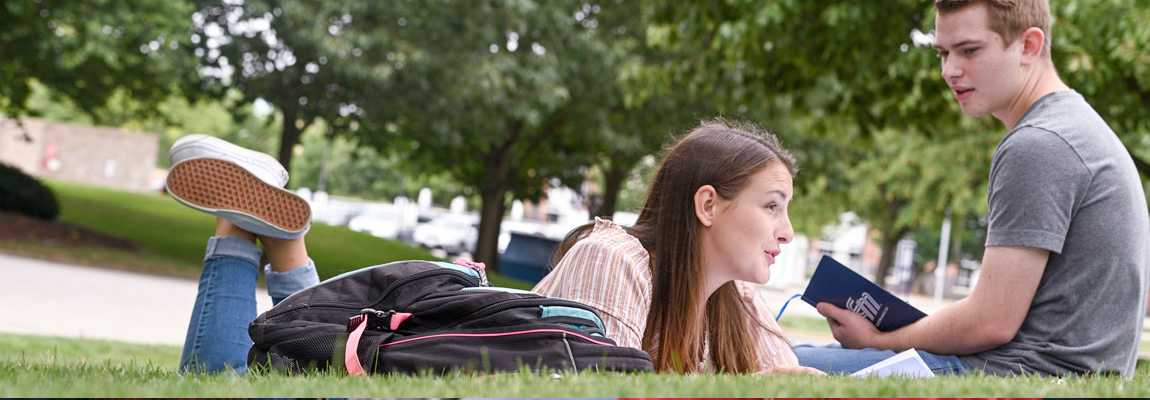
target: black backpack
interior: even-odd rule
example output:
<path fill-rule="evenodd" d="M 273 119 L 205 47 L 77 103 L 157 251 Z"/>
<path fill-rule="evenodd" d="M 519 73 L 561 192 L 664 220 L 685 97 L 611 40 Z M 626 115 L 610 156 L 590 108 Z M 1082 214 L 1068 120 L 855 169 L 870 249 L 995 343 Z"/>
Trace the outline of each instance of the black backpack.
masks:
<path fill-rule="evenodd" d="M 442 373 L 455 370 L 491 372 L 520 370 L 581 370 L 648 371 L 654 369 L 647 354 L 639 349 L 618 346 L 606 336 L 600 319 L 593 309 L 581 303 L 520 290 L 492 287 L 487 283 L 482 264 L 458 260 L 456 264 L 422 261 L 401 261 L 349 272 L 293 294 L 253 320 L 248 329 L 254 343 L 248 355 L 248 366 L 303 372 L 341 366 L 354 375 L 369 373 Z"/>

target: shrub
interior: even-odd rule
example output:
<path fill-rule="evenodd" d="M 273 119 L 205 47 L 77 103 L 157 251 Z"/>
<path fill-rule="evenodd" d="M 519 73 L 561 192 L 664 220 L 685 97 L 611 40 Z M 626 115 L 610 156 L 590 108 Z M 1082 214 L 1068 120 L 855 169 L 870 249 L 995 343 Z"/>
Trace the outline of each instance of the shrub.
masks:
<path fill-rule="evenodd" d="M 12 212 L 42 219 L 55 219 L 59 212 L 59 207 L 54 193 L 39 181 L 16 168 L 0 163 L 0 212 Z"/>

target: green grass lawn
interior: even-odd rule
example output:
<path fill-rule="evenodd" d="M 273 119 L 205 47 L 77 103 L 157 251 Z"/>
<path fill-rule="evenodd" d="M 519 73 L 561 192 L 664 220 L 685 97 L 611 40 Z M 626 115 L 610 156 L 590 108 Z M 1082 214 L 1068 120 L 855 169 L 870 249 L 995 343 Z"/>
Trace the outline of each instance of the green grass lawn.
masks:
<path fill-rule="evenodd" d="M 134 270 L 143 272 L 196 277 L 201 269 L 206 240 L 214 231 L 215 217 L 185 207 L 167 196 L 145 193 L 135 193 L 57 181 L 47 181 L 56 194 L 61 208 L 59 220 L 138 243 L 143 248 L 136 252 L 98 248 L 63 248 L 46 244 L 0 242 L 0 251 L 47 258 L 59 261 Z M 309 254 L 316 263 L 321 277 L 326 278 L 348 271 L 398 260 L 439 260 L 427 251 L 400 242 L 382 239 L 342 227 L 314 224 L 307 236 Z M 491 282 L 496 285 L 530 289 L 531 285 L 490 273 Z"/>
<path fill-rule="evenodd" d="M 923 380 L 835 377 L 783 377 L 708 375 L 686 376 L 651 374 L 587 373 L 538 374 L 527 372 L 486 375 L 451 374 L 443 377 L 380 376 L 352 378 L 333 373 L 298 376 L 253 373 L 246 376 L 194 376 L 176 372 L 180 349 L 176 346 L 151 346 L 78 338 L 61 338 L 0 334 L 0 397 L 492 397 L 999 397 L 1149 397 L 1150 364 L 1142 360 L 1133 380 L 1104 376 L 1064 378 L 999 378 L 979 374 Z M 204 242 L 213 229 L 212 217 L 190 210 L 164 196 L 130 193 L 51 181 L 62 206 L 61 220 L 137 242 L 144 248 L 136 252 L 86 248 L 68 249 L 33 243 L 0 243 L 0 250 L 63 260 L 161 273 L 193 276 L 199 272 Z M 316 225 L 308 236 L 310 252 L 326 277 L 360 267 L 404 259 L 434 259 L 426 251 L 337 227 Z M 784 329 L 819 334 L 828 334 L 824 320 L 791 316 L 783 319 Z M 528 285 L 496 277 L 495 284 L 517 287 Z"/>
<path fill-rule="evenodd" d="M 871 378 L 792 376 L 779 377 L 748 375 L 681 375 L 563 372 L 556 375 L 525 372 L 487 375 L 451 374 L 442 377 L 420 376 L 375 376 L 364 378 L 347 377 L 333 372 L 302 376 L 288 376 L 277 374 L 250 374 L 246 376 L 195 376 L 176 372 L 180 349 L 175 346 L 150 346 L 86 339 L 68 339 L 0 334 L 0 397 L 411 397 L 1145 397 L 1150 396 L 1150 364 L 1141 363 L 1133 381 L 1114 377 L 1064 378 L 1003 378 L 980 375 L 914 380 L 895 378 Z"/>

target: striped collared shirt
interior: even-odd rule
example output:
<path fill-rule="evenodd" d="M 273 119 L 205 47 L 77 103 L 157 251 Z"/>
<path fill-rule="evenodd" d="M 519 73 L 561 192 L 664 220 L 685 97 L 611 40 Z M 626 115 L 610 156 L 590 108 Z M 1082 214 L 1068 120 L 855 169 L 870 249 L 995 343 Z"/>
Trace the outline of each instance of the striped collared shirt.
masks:
<path fill-rule="evenodd" d="M 534 291 L 544 295 L 564 298 L 584 303 L 596 309 L 602 318 L 608 336 L 622 346 L 640 348 L 652 297 L 652 276 L 649 264 L 650 256 L 637 239 L 613 222 L 597 218 L 592 232 L 570 249 L 556 267 L 536 285 Z M 777 365 L 798 365 L 797 358 L 791 346 L 780 336 L 770 331 L 781 333 L 781 329 L 772 317 L 768 308 L 751 283 L 737 281 L 738 288 L 748 308 L 758 321 L 749 321 L 760 370 Z"/>

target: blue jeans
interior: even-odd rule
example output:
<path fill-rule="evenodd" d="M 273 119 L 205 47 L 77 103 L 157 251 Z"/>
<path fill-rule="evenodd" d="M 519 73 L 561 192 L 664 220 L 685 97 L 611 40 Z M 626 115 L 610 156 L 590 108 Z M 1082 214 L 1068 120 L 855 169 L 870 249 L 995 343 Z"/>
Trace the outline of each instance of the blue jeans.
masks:
<path fill-rule="evenodd" d="M 255 291 L 259 273 L 260 248 L 250 241 L 242 238 L 225 236 L 209 238 L 204 260 L 204 264 L 180 362 L 180 371 L 209 373 L 228 372 L 239 374 L 245 373 L 248 352 L 253 343 L 247 332 L 248 324 L 256 318 L 256 304 Z M 295 292 L 320 282 L 314 264 L 310 259 L 309 264 L 282 273 L 272 271 L 265 266 L 265 276 L 270 296 L 275 304 Z"/>
<path fill-rule="evenodd" d="M 851 374 L 895 355 L 894 351 L 869 348 L 865 349 L 844 349 L 838 343 L 821 346 L 816 346 L 808 344 L 799 344 L 794 347 L 800 365 L 818 369 L 829 374 Z M 955 355 L 937 355 L 920 350 L 916 350 L 928 367 L 937 375 L 959 375 L 975 369 Z"/>

